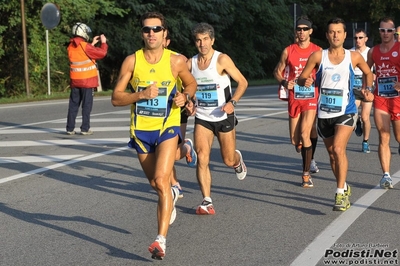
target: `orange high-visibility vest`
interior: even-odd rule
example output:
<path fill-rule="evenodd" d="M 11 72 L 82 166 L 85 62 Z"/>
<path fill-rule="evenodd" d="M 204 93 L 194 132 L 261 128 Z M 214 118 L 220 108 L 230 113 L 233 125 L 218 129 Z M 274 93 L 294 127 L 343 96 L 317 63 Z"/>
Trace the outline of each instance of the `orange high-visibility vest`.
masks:
<path fill-rule="evenodd" d="M 86 55 L 85 50 L 87 42 L 82 42 L 76 47 L 73 45 L 69 45 L 68 50 L 68 54 L 70 62 L 70 76 L 71 80 L 78 80 L 89 79 L 97 76 L 97 68 L 94 60 L 92 60 Z"/>

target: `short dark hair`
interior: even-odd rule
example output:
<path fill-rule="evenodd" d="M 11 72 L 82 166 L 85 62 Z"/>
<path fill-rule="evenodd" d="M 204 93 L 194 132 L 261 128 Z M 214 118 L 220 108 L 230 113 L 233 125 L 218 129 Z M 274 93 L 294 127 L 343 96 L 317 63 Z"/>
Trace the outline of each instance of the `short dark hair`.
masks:
<path fill-rule="evenodd" d="M 346 32 L 346 25 L 344 20 L 340 18 L 337 17 L 335 18 L 330 19 L 327 23 L 327 29 L 326 29 L 328 33 L 329 27 L 332 24 L 342 24 L 345 32 Z"/>
<path fill-rule="evenodd" d="M 167 27 L 165 18 L 162 14 L 158 12 L 147 12 L 142 15 L 140 19 L 140 24 L 142 28 L 143 26 L 144 20 L 152 18 L 156 18 L 160 20 L 161 21 L 161 25 L 165 30 Z"/>
<path fill-rule="evenodd" d="M 379 22 L 379 23 L 383 22 L 386 23 L 390 23 L 390 22 L 394 24 L 392 25 L 395 25 L 394 20 L 393 18 L 389 17 L 384 17 L 380 19 Z"/>
<path fill-rule="evenodd" d="M 215 33 L 214 29 L 210 24 L 204 22 L 196 24 L 192 30 L 192 36 L 194 41 L 196 41 L 196 35 L 199 34 L 208 34 L 211 39 L 214 39 L 215 37 Z"/>
<path fill-rule="evenodd" d="M 366 37 L 367 35 L 367 34 L 364 28 L 358 28 L 355 30 L 355 34 L 360 33 L 364 33 Z"/>

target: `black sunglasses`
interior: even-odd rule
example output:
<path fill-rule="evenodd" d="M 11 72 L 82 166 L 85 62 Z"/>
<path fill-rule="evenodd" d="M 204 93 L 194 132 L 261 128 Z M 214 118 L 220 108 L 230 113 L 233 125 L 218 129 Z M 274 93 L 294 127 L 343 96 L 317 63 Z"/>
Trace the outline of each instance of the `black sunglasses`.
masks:
<path fill-rule="evenodd" d="M 363 39 L 365 37 L 363 36 L 357 36 L 359 37 L 355 36 L 354 38 L 355 40 L 359 39 Z"/>
<path fill-rule="evenodd" d="M 296 27 L 296 31 L 300 32 L 301 31 L 307 31 L 311 29 L 310 27 Z"/>
<path fill-rule="evenodd" d="M 141 30 L 143 34 L 144 33 L 150 33 L 150 32 L 152 29 L 154 33 L 157 33 L 165 29 L 163 28 L 165 27 L 159 26 L 144 26 L 144 28 L 143 26 Z"/>

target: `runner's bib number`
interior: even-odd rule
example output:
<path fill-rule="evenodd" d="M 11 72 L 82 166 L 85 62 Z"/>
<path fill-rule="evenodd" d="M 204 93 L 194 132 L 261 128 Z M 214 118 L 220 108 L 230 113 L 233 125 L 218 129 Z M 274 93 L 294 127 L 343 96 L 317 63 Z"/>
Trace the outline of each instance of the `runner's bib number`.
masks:
<path fill-rule="evenodd" d="M 136 104 L 136 113 L 138 116 L 155 117 L 164 117 L 166 116 L 167 106 L 167 88 L 165 87 L 160 87 L 158 96 L 152 99 L 147 99 L 138 101 Z M 145 90 L 147 86 L 146 87 L 142 86 L 138 86 L 138 92 Z"/>
<path fill-rule="evenodd" d="M 319 108 L 321 111 L 333 113 L 338 113 L 342 111 L 343 94 L 343 90 L 337 89 L 330 89 L 323 88 L 321 89 L 320 104 Z"/>
<path fill-rule="evenodd" d="M 395 97 L 399 96 L 399 92 L 395 90 L 394 85 L 397 81 L 397 76 L 391 76 L 389 77 L 380 77 L 377 79 L 378 87 L 377 85 L 378 91 L 378 95 L 382 97 Z"/>
<path fill-rule="evenodd" d="M 313 99 L 315 96 L 315 89 L 314 85 L 309 86 L 311 87 L 300 86 L 297 84 L 295 84 L 293 89 L 294 91 L 294 98 L 297 99 L 302 100 Z"/>
<path fill-rule="evenodd" d="M 209 84 L 205 85 L 198 85 L 196 93 L 197 105 L 200 107 L 218 107 L 218 103 L 217 84 Z"/>
<path fill-rule="evenodd" d="M 354 80 L 354 84 L 353 89 L 358 89 L 359 91 L 362 87 L 362 75 L 355 75 Z"/>

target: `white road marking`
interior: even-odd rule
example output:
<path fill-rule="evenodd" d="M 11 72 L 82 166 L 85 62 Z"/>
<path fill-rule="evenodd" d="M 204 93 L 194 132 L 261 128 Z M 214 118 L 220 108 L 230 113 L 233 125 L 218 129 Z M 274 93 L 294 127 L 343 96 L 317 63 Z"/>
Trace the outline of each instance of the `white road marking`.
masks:
<path fill-rule="evenodd" d="M 64 104 L 68 105 L 69 99 L 65 99 L 61 100 L 42 101 L 36 102 L 27 102 L 22 104 L 20 103 L 12 104 L 8 104 L 0 105 L 0 109 L 22 108 L 31 107 L 36 107 L 52 105 L 57 105 Z M 94 100 L 95 102 L 100 101 L 105 101 L 105 100 L 109 101 L 112 99 L 109 97 L 94 97 Z"/>
<path fill-rule="evenodd" d="M 10 129 L 17 128 L 25 128 L 30 126 L 43 124 L 54 123 L 66 123 L 66 119 L 64 117 L 63 119 L 59 119 L 44 121 L 37 122 L 26 124 L 17 125 L 13 126 L 4 127 L 0 127 L 0 130 Z M 121 114 L 128 114 L 131 112 L 128 110 L 119 110 L 121 111 L 110 112 L 95 114 L 91 114 L 91 120 L 92 118 L 93 117 L 106 115 Z M 77 117 L 77 119 L 81 119 L 81 115 L 80 117 Z"/>
<path fill-rule="evenodd" d="M 50 140 L 28 141 L 6 141 L 0 142 L 0 147 L 18 147 L 33 146 L 68 145 L 80 145 L 84 144 L 86 145 L 109 144 L 115 144 L 128 143 L 129 139 L 128 137 L 124 138 L 116 138 L 94 139 L 74 139 L 54 140 Z"/>
<path fill-rule="evenodd" d="M 129 149 L 131 149 L 127 146 L 123 146 L 125 147 L 122 147 L 106 151 L 100 153 L 90 154 L 90 155 L 67 161 L 60 163 L 54 164 L 47 167 L 40 168 L 30 171 L 23 173 L 18 174 L 4 178 L 0 178 L 0 184 L 4 183 L 18 179 L 29 176 L 33 174 L 37 174 L 43 172 L 61 167 L 88 160 L 102 156 L 107 155 L 121 151 Z"/>
<path fill-rule="evenodd" d="M 46 133 L 58 133 L 62 134 L 66 136 L 66 129 L 64 128 L 34 128 L 36 129 L 28 128 L 16 128 L 12 129 L 0 129 L 0 135 L 3 134 L 25 134 Z M 111 132 L 124 131 L 129 132 L 129 126 L 127 123 L 127 126 L 117 127 L 91 127 L 90 129 L 94 132 Z M 76 133 L 76 134 L 80 134 L 80 130 L 79 129 Z"/>
<path fill-rule="evenodd" d="M 0 164 L 5 163 L 24 163 L 53 162 L 69 160 L 79 157 L 83 156 L 83 154 L 79 154 L 81 155 L 53 155 L 33 156 L 25 156 L 5 157 L 0 157 Z"/>
<path fill-rule="evenodd" d="M 353 223 L 366 210 L 380 197 L 388 190 L 381 189 L 378 183 L 378 185 L 372 189 L 352 204 L 350 208 L 344 212 L 338 217 L 319 234 L 290 265 L 292 266 L 305 265 L 309 266 L 316 265 L 323 256 L 320 254 L 325 254 L 325 250 L 331 248 L 338 239 Z M 399 171 L 392 175 L 393 185 L 397 184 L 400 180 L 400 171 Z"/>
<path fill-rule="evenodd" d="M 105 122 L 109 123 L 116 122 L 126 122 L 130 123 L 130 117 L 128 116 L 124 118 L 92 118 L 90 119 L 91 123 L 94 122 Z M 76 124 L 80 124 L 82 121 L 81 117 L 76 119 Z M 64 121 L 57 121 L 52 123 L 62 123 L 66 124 L 66 119 L 62 120 Z M 125 113 L 129 115 L 131 113 L 128 111 Z"/>

